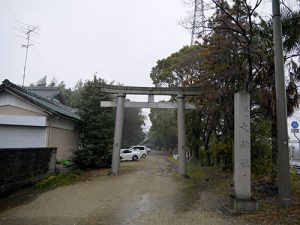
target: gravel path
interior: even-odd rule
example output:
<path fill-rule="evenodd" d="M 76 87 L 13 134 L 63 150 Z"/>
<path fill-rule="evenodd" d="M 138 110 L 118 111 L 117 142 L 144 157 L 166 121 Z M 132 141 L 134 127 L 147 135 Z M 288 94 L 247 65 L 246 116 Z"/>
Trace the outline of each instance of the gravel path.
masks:
<path fill-rule="evenodd" d="M 122 225 L 188 225 L 211 224 L 215 225 L 224 224 L 248 224 L 242 218 L 234 217 L 226 217 L 218 213 L 216 209 L 219 203 L 218 197 L 207 191 L 198 191 L 187 185 L 187 181 L 180 177 L 176 176 L 176 168 L 173 163 L 166 160 L 166 156 L 158 152 L 154 152 L 145 159 L 142 159 L 136 162 L 122 162 L 120 170 L 121 176 L 98 176 L 90 180 L 63 187 L 60 187 L 42 194 L 32 202 L 21 206 L 10 209 L 0 214 L 0 225 L 7 225 Z"/>

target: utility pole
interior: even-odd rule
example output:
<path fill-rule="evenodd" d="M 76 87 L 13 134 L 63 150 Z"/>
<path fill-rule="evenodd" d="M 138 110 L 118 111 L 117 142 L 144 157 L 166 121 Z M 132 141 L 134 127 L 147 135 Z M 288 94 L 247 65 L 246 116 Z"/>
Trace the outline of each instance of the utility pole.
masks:
<path fill-rule="evenodd" d="M 26 71 L 27 61 L 28 51 L 29 47 L 33 45 L 33 44 L 30 43 L 30 38 L 32 33 L 36 31 L 35 30 L 40 26 L 32 26 L 34 27 L 28 26 L 27 30 L 25 34 L 26 34 L 26 38 L 27 42 L 24 46 L 23 44 L 22 47 L 26 48 L 25 62 L 24 67 L 23 77 L 22 86 L 24 86 Z"/>
<path fill-rule="evenodd" d="M 289 207 L 291 203 L 290 171 L 289 164 L 288 136 L 287 131 L 287 120 L 286 97 L 285 83 L 284 70 L 283 55 L 282 36 L 282 29 L 280 8 L 280 4 L 279 0 L 272 0 L 273 18 L 273 28 L 274 50 L 275 77 L 276 100 L 277 122 L 277 140 L 278 162 L 278 179 L 279 197 L 280 205 L 283 207 Z"/>

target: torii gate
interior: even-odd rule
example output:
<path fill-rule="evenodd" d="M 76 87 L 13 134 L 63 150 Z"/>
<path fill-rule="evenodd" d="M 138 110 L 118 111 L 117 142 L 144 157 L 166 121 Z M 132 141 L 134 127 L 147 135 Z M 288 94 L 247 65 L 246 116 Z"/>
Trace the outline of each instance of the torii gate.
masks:
<path fill-rule="evenodd" d="M 114 137 L 112 160 L 111 174 L 118 175 L 120 158 L 120 151 L 122 138 L 123 124 L 124 112 L 124 108 L 148 108 L 171 109 L 178 109 L 178 146 L 179 162 L 178 171 L 179 175 L 183 176 L 187 176 L 186 167 L 186 139 L 185 116 L 185 109 L 196 109 L 195 105 L 189 103 L 185 103 L 184 100 L 185 96 L 197 96 L 204 92 L 204 86 L 192 87 L 174 87 L 170 88 L 160 87 L 143 87 L 121 86 L 108 85 L 104 86 L 101 86 L 101 92 L 115 94 L 117 94 L 117 102 L 111 101 L 101 101 L 100 107 L 117 107 L 116 119 Z M 127 94 L 130 95 L 148 95 L 148 102 L 125 102 L 125 98 Z M 154 102 L 154 95 L 165 95 L 176 96 L 177 103 L 165 102 Z"/>

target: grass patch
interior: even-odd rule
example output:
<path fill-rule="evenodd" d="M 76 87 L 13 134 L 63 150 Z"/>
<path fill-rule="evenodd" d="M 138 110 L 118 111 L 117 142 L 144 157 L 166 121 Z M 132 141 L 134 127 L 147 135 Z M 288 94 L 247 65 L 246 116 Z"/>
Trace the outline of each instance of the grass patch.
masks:
<path fill-rule="evenodd" d="M 220 194 L 221 193 L 229 193 L 230 189 L 231 189 L 232 175 L 230 172 L 222 171 L 220 168 L 216 167 L 201 166 L 200 163 L 191 162 L 187 164 L 187 175 L 200 187 L 207 188 L 212 192 Z"/>
<path fill-rule="evenodd" d="M 199 179 L 209 179 L 208 173 L 207 172 L 207 168 L 203 167 L 194 166 L 189 168 L 188 167 L 188 171 L 187 175 L 192 178 Z"/>
<path fill-rule="evenodd" d="M 209 173 L 208 173 L 211 168 L 206 167 L 202 167 L 199 163 L 197 163 L 192 162 L 187 164 L 187 175 L 192 178 L 198 179 L 202 179 L 209 178 Z"/>
<path fill-rule="evenodd" d="M 296 170 L 292 169 L 291 172 L 291 186 L 293 194 L 297 197 L 300 198 L 300 174 L 299 176 L 296 172 Z"/>
<path fill-rule="evenodd" d="M 75 181 L 79 180 L 80 176 L 81 176 L 82 172 L 81 170 L 75 170 L 67 174 L 63 174 L 53 175 L 46 178 L 42 180 L 35 184 L 35 187 L 39 189 L 51 188 L 59 186 L 63 186 L 68 185 L 75 182 Z"/>
<path fill-rule="evenodd" d="M 225 193 L 231 193 L 232 173 L 229 171 L 225 171 L 218 167 L 214 166 L 201 166 L 201 163 L 192 161 L 194 162 L 189 162 L 186 164 L 187 172 L 187 176 L 191 178 L 184 183 L 186 184 L 185 188 L 191 188 L 195 186 L 199 187 L 201 189 L 208 189 L 212 192 L 220 194 Z M 178 161 L 173 158 L 172 156 L 167 156 L 167 160 L 176 164 L 178 164 Z M 176 176 L 175 173 L 174 176 Z"/>

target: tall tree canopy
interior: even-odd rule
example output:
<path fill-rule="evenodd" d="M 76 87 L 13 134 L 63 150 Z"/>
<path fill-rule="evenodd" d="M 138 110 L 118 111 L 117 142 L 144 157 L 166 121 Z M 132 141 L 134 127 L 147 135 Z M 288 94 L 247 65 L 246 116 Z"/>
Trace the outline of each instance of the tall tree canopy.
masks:
<path fill-rule="evenodd" d="M 244 0 L 229 2 L 222 0 L 211 0 L 215 6 L 215 13 L 204 23 L 193 23 L 198 25 L 205 26 L 206 34 L 201 33 L 201 39 L 192 46 L 186 46 L 177 52 L 164 59 L 158 61 L 152 69 L 150 76 L 156 86 L 195 86 L 205 83 L 207 87 L 200 98 L 186 98 L 198 105 L 198 112 L 192 112 L 187 114 L 187 135 L 188 143 L 195 152 L 194 156 L 198 157 L 199 152 L 206 156 L 206 164 L 218 162 L 219 158 L 211 161 L 211 154 L 217 157 L 220 153 L 226 164 L 230 163 L 231 152 L 233 137 L 233 94 L 242 90 L 251 92 L 251 125 L 255 131 L 259 130 L 265 135 L 265 139 L 254 133 L 252 137 L 253 160 L 257 160 L 264 152 L 262 148 L 268 149 L 268 141 L 272 136 L 273 144 L 273 150 L 263 157 L 269 162 L 273 160 L 273 170 L 276 166 L 276 121 L 274 76 L 273 43 L 271 21 L 265 21 L 258 15 L 257 9 L 262 0 L 251 2 Z M 299 29 L 295 30 L 299 25 L 300 21 L 299 12 L 286 11 L 283 18 L 283 40 L 286 65 L 288 69 L 286 75 L 286 89 L 288 101 L 288 113 L 291 114 L 299 102 L 298 84 L 300 80 L 299 57 Z"/>

